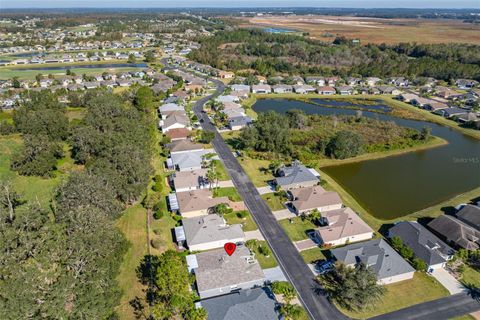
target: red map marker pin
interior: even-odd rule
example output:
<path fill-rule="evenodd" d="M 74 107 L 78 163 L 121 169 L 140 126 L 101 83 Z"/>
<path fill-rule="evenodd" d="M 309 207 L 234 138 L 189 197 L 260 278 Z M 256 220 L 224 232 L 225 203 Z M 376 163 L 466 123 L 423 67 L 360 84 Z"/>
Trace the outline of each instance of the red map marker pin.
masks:
<path fill-rule="evenodd" d="M 227 254 L 230 256 L 233 254 L 236 249 L 236 244 L 231 242 L 229 242 L 224 245 L 224 248 Z"/>

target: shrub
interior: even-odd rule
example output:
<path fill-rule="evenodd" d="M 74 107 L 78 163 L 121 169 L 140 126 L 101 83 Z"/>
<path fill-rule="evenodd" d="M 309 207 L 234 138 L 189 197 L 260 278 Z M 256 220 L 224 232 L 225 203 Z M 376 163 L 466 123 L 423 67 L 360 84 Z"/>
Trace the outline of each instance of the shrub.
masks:
<path fill-rule="evenodd" d="M 425 262 L 417 257 L 413 259 L 412 262 L 414 268 L 419 271 L 427 271 L 427 266 Z"/>
<path fill-rule="evenodd" d="M 154 182 L 155 182 L 152 188 L 154 192 L 163 192 L 164 188 L 164 179 L 162 175 L 156 175 L 154 178 Z"/>
<path fill-rule="evenodd" d="M 269 255 L 270 257 L 271 252 L 267 245 L 260 245 L 258 248 L 259 252 L 263 255 L 268 257 Z"/>
<path fill-rule="evenodd" d="M 164 215 L 164 212 L 162 210 L 158 210 L 154 212 L 153 215 L 154 219 L 159 220 L 157 219 L 161 219 Z"/>
<path fill-rule="evenodd" d="M 156 235 L 160 235 L 162 233 L 161 229 L 154 229 L 153 231 Z"/>
<path fill-rule="evenodd" d="M 248 211 L 244 210 L 240 211 L 239 210 L 236 214 L 237 217 L 242 219 L 247 217 L 248 215 Z"/>
<path fill-rule="evenodd" d="M 160 249 L 161 248 L 163 243 L 162 242 L 160 239 L 152 239 L 151 242 L 151 246 L 156 249 Z"/>

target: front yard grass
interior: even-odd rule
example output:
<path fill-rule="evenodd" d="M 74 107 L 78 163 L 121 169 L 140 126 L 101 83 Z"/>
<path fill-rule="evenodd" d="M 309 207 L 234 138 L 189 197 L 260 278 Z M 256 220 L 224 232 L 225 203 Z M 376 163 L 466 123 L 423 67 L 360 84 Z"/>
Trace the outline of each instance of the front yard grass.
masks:
<path fill-rule="evenodd" d="M 308 264 L 313 263 L 319 260 L 326 260 L 326 258 L 324 254 L 320 248 L 318 247 L 314 247 L 316 248 L 313 248 L 301 251 L 300 254 L 303 258 L 306 264 L 307 263 Z"/>
<path fill-rule="evenodd" d="M 480 288 L 480 272 L 479 272 L 473 268 L 466 264 L 464 264 L 464 270 L 462 274 L 461 282 L 466 285 L 473 286 L 477 288 Z"/>
<path fill-rule="evenodd" d="M 218 180 L 221 181 L 226 181 L 230 180 L 230 178 L 223 164 L 220 160 L 212 160 L 212 161 L 215 165 L 215 169 L 218 175 Z"/>
<path fill-rule="evenodd" d="M 237 190 L 233 187 L 226 187 L 224 188 L 214 188 L 213 191 L 213 197 L 228 197 L 230 201 L 232 201 L 237 202 L 242 200 L 241 196 L 238 194 Z"/>
<path fill-rule="evenodd" d="M 247 156 L 243 156 L 238 158 L 240 163 L 252 182 L 256 187 L 260 187 L 267 186 L 269 181 L 273 180 L 275 178 L 272 174 L 268 169 L 269 164 L 270 166 L 270 161 L 268 160 L 253 159 Z"/>
<path fill-rule="evenodd" d="M 294 242 L 307 239 L 309 238 L 306 232 L 312 231 L 317 227 L 313 223 L 306 219 L 302 220 L 302 217 L 296 217 L 291 219 L 292 222 L 290 223 L 289 219 L 284 219 L 279 221 L 280 226 L 284 229 L 290 239 Z"/>
<path fill-rule="evenodd" d="M 419 272 L 415 272 L 413 279 L 403 281 L 385 286 L 386 292 L 382 298 L 372 309 L 359 312 L 353 312 L 339 308 L 343 313 L 353 318 L 362 319 L 369 318 L 377 315 L 391 312 L 416 304 L 448 296 L 449 292 L 434 278 L 424 273 Z"/>
<path fill-rule="evenodd" d="M 286 198 L 282 196 L 277 193 L 269 193 L 261 195 L 262 198 L 266 203 L 272 211 L 276 211 L 286 209 L 286 208 L 283 203 L 288 200 Z"/>
<path fill-rule="evenodd" d="M 262 269 L 267 269 L 276 267 L 278 264 L 271 250 L 266 241 L 260 240 L 255 240 L 255 244 L 253 244 L 249 245 L 249 248 L 255 253 L 255 257 L 258 261 Z M 259 248 L 263 246 L 268 248 L 270 253 L 267 257 L 260 252 Z"/>
<path fill-rule="evenodd" d="M 239 212 L 235 212 L 229 213 L 224 215 L 224 218 L 228 224 L 242 224 L 242 228 L 244 232 L 251 231 L 259 229 L 258 228 L 256 224 L 253 220 L 251 215 L 248 211 L 244 211 L 246 212 L 246 216 L 242 219 L 239 215 L 238 216 Z"/>

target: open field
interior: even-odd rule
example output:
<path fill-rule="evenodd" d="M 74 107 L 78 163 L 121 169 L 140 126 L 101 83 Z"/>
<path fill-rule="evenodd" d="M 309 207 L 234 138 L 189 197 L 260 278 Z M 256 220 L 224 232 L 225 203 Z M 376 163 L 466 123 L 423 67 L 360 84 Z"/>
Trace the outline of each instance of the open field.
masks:
<path fill-rule="evenodd" d="M 269 16 L 253 17 L 242 23 L 241 26 L 248 27 L 274 27 L 291 29 L 309 33 L 309 37 L 330 42 L 337 36 L 344 36 L 350 39 L 358 39 L 363 43 L 383 43 L 392 44 L 402 42 L 433 43 L 467 43 L 480 44 L 480 26 L 459 20 L 441 19 L 391 19 L 344 16 L 324 16 L 320 15 L 304 16 Z"/>
<path fill-rule="evenodd" d="M 408 306 L 445 297 L 449 295 L 448 291 L 434 278 L 423 273 L 419 272 L 415 272 L 413 279 L 403 281 L 385 286 L 387 290 L 380 302 L 376 304 L 374 308 L 360 312 L 351 312 L 340 308 L 340 310 L 348 316 L 359 319 L 363 319 L 390 312 L 401 309 Z"/>

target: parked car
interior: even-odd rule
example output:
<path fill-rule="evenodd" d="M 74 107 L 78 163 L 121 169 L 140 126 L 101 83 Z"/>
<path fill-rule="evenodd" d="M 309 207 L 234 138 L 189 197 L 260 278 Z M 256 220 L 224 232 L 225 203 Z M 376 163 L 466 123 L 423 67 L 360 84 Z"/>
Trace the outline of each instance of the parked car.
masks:
<path fill-rule="evenodd" d="M 328 261 L 323 261 L 316 264 L 315 267 L 315 271 L 319 273 L 320 274 L 325 274 L 325 273 L 330 271 L 333 270 L 334 266 L 334 262 L 330 260 L 326 260 Z"/>

